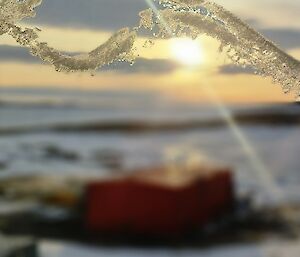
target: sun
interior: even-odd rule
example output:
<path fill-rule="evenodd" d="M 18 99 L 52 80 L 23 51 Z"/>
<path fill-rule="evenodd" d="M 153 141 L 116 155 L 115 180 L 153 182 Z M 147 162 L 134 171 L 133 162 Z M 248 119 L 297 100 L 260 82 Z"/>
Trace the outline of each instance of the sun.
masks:
<path fill-rule="evenodd" d="M 175 38 L 171 40 L 170 45 L 170 51 L 172 58 L 181 63 L 187 66 L 197 66 L 203 63 L 204 61 L 204 57 L 203 50 L 202 46 L 199 41 L 194 40 L 187 38 Z"/>

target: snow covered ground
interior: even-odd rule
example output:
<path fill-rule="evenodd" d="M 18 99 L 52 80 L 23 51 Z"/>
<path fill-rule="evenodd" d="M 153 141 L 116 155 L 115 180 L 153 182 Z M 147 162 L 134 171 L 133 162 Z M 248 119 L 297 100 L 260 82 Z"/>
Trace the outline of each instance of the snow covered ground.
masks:
<path fill-rule="evenodd" d="M 172 249 L 168 248 L 154 249 L 115 248 L 92 248 L 70 244 L 56 242 L 44 241 L 40 243 L 39 250 L 41 254 L 41 257 L 65 257 L 69 256 L 76 257 L 300 257 L 300 241 L 289 242 L 275 241 L 271 241 L 259 244 L 260 245 L 231 245 L 217 248 L 197 249 Z"/>

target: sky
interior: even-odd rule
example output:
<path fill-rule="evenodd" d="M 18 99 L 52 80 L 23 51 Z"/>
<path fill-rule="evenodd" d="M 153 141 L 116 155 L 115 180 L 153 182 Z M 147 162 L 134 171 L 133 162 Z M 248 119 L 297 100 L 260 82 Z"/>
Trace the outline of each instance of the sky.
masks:
<path fill-rule="evenodd" d="M 41 63 L 36 57 L 32 57 L 25 48 L 20 47 L 8 36 L 0 36 L 0 87 L 77 88 L 84 90 L 121 90 L 156 91 L 173 99 L 185 102 L 205 102 L 210 100 L 202 86 L 208 86 L 214 89 L 220 99 L 226 103 L 253 103 L 288 102 L 295 100 L 294 96 L 283 94 L 279 85 L 273 84 L 270 79 L 257 76 L 251 70 L 234 67 L 225 55 L 218 52 L 218 42 L 205 36 L 198 38 L 197 42 L 203 54 L 203 59 L 199 65 L 192 67 L 183 64 L 174 58 L 171 51 L 171 40 L 158 39 L 154 46 L 150 48 L 142 48 L 146 38 L 141 34 L 136 45 L 139 55 L 135 65 L 123 64 L 112 65 L 101 70 L 93 76 L 87 73 L 68 74 L 56 72 L 51 66 Z M 41 29 L 40 35 L 43 41 L 60 50 L 73 53 L 88 52 L 106 40 L 114 32 L 124 27 L 138 25 L 138 12 L 148 7 L 144 0 L 44 0 L 42 5 L 38 8 L 36 18 L 24 20 L 20 25 L 30 27 L 37 27 Z M 300 17 L 298 11 L 300 7 L 300 1 L 290 0 L 215 0 L 220 4 L 240 17 L 293 56 L 300 59 Z"/>

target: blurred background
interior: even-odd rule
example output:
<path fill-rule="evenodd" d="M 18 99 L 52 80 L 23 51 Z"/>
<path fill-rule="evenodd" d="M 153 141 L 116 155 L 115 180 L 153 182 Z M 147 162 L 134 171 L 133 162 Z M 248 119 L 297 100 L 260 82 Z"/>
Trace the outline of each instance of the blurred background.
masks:
<path fill-rule="evenodd" d="M 129 170 L 167 165 L 174 162 L 186 163 L 190 160 L 201 162 L 205 159 L 230 168 L 234 173 L 235 191 L 237 196 L 254 193 L 255 197 L 266 204 L 270 200 L 265 195 L 271 186 L 280 192 L 283 205 L 300 203 L 300 158 L 300 108 L 293 95 L 283 95 L 281 88 L 268 78 L 258 77 L 252 69 L 233 66 L 225 55 L 218 52 L 219 43 L 215 40 L 202 36 L 195 41 L 187 39 L 154 39 L 154 45 L 145 47 L 147 35 L 140 35 L 136 44 L 138 57 L 133 66 L 126 63 L 110 65 L 94 74 L 72 74 L 58 73 L 50 66 L 43 64 L 7 36 L 0 36 L 0 169 L 1 187 L 6 197 L 0 205 L 0 213 L 24 210 L 24 202 L 7 201 L 7 196 L 18 191 L 18 186 L 6 188 L 7 183 L 19 178 L 21 182 L 30 177 L 50 176 L 56 178 L 100 178 L 123 173 Z M 87 2 L 80 0 L 44 0 L 34 19 L 23 20 L 21 26 L 39 27 L 42 40 L 62 51 L 74 53 L 87 52 L 106 40 L 118 29 L 135 26 L 139 23 L 138 12 L 149 7 L 144 0 L 91 0 Z M 216 0 L 230 10 L 296 58 L 300 59 L 300 18 L 298 14 L 300 2 L 289 0 Z M 42 240 L 39 246 L 41 256 L 158 256 L 283 256 L 296 257 L 299 250 L 298 244 L 287 242 L 279 254 L 276 243 L 243 244 L 237 243 L 225 249 L 215 246 L 208 250 L 163 248 L 153 250 L 126 248 L 94 248 L 63 243 L 57 240 Z M 34 188 L 29 182 L 28 188 Z"/>

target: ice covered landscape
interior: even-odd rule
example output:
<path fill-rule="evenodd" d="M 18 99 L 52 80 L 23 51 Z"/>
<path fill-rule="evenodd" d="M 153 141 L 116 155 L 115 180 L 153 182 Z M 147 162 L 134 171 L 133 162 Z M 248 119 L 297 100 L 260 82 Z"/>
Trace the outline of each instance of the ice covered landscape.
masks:
<path fill-rule="evenodd" d="M 166 163 L 186 161 L 211 156 L 220 163 L 229 164 L 235 169 L 237 193 L 241 195 L 255 191 L 255 197 L 265 199 L 265 190 L 253 171 L 253 166 L 244 152 L 241 146 L 216 109 L 201 105 L 184 105 L 167 101 L 159 96 L 137 93 L 115 93 L 111 92 L 89 93 L 77 91 L 43 90 L 34 90 L 35 98 L 26 99 L 27 90 L 1 90 L 2 100 L 0 115 L 1 119 L 0 137 L 1 178 L 29 175 L 82 176 L 91 176 L 104 177 L 118 169 L 136 168 Z M 287 106 L 241 106 L 235 105 L 229 108 L 241 119 L 250 115 L 250 122 L 245 119 L 241 124 L 243 131 L 264 161 L 266 166 L 272 173 L 274 181 L 284 194 L 284 205 L 290 203 L 298 205 L 300 199 L 298 166 L 300 166 L 298 155 L 300 145 L 298 125 L 286 121 L 291 117 L 299 116 L 300 106 L 294 103 Z M 46 241 L 41 243 L 42 256 L 66 256 L 70 254 L 77 256 L 154 256 L 199 256 L 239 256 L 243 254 L 250 257 L 272 256 L 296 256 L 299 249 L 298 243 L 288 241 L 279 247 L 275 239 L 269 239 L 259 244 L 227 246 L 208 250 L 195 250 L 183 249 L 178 251 L 171 248 L 151 250 L 117 249 L 91 249 L 70 244 Z M 260 115 L 272 116 L 279 111 L 284 118 L 276 121 L 277 125 L 261 120 Z M 154 96 L 156 109 L 152 107 Z M 149 127 L 156 123 L 157 128 Z M 144 128 L 137 128 L 144 123 Z M 109 126 L 109 131 L 102 127 Z M 290 152 L 287 159 L 285 152 Z M 162 128 L 163 124 L 167 124 L 166 128 Z M 136 131 L 131 129 L 136 126 Z M 187 125 L 182 127 L 185 121 Z"/>

